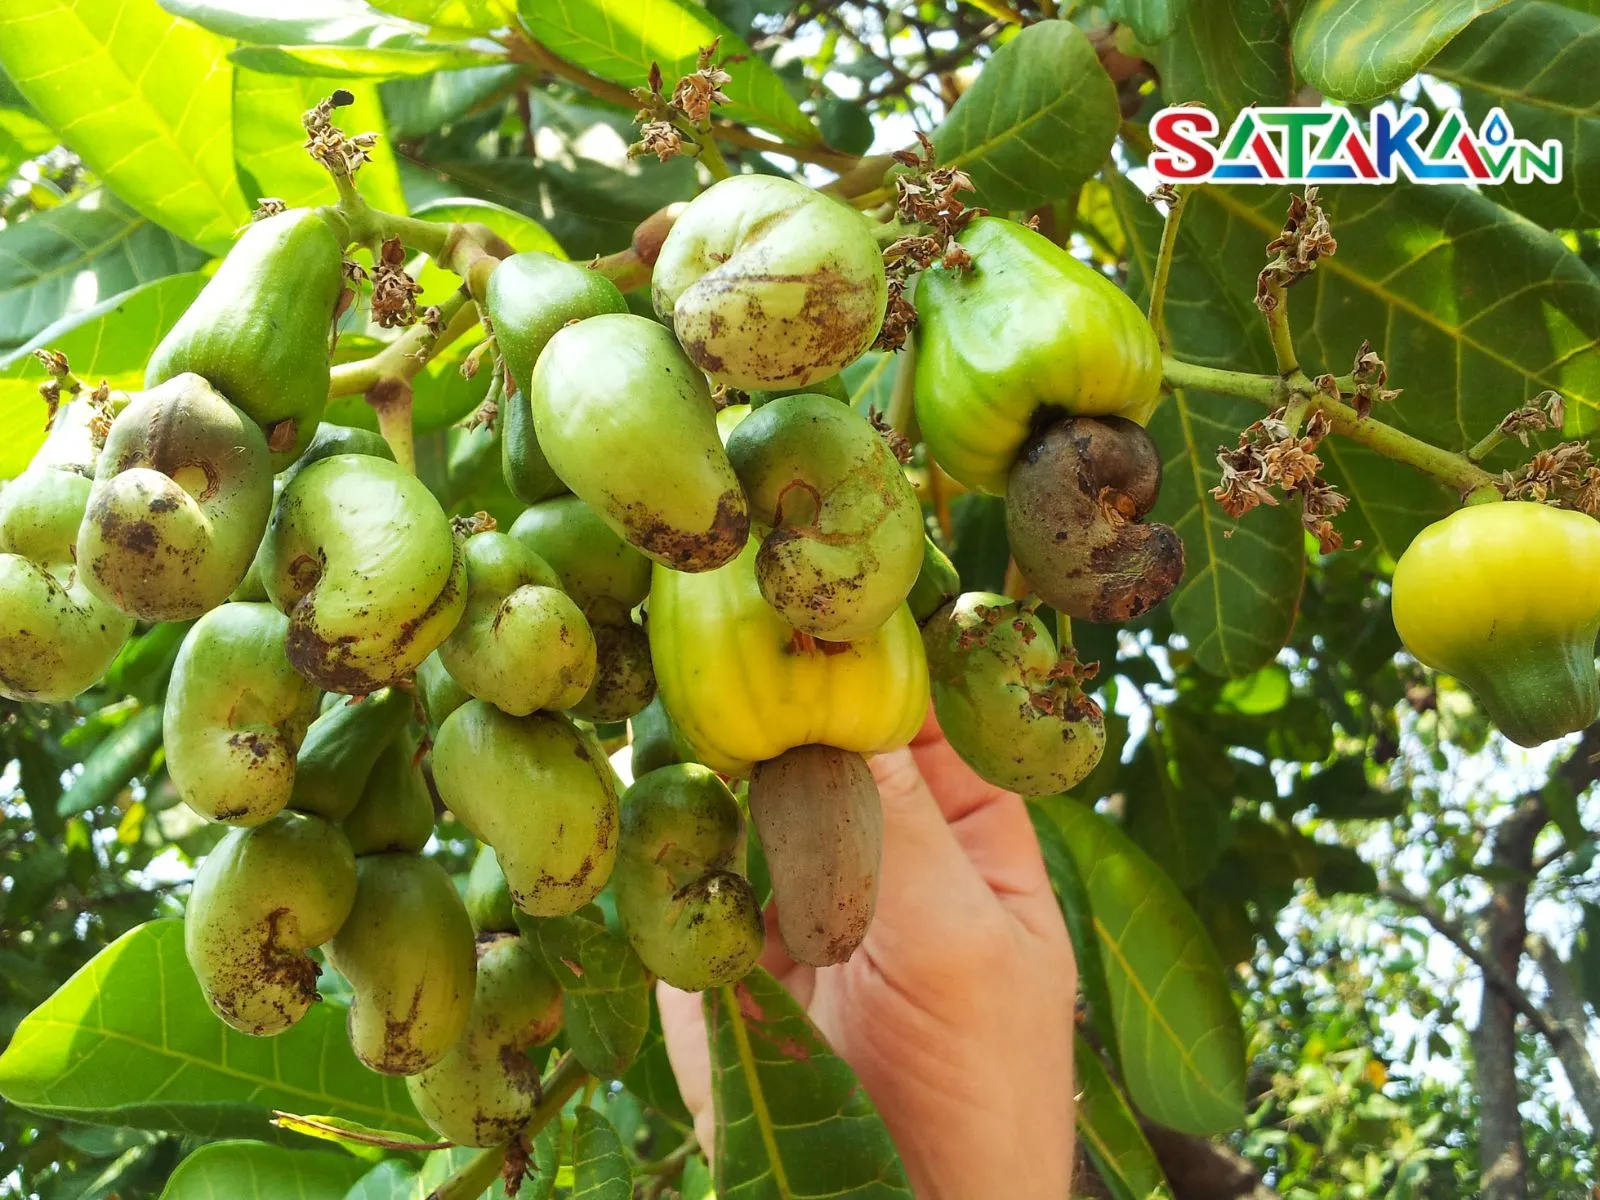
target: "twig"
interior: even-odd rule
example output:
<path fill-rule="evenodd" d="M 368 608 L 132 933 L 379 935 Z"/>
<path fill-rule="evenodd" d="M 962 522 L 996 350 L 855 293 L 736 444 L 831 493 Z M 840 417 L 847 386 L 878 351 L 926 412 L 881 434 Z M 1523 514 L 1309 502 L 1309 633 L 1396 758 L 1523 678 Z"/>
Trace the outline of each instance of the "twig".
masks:
<path fill-rule="evenodd" d="M 1168 207 L 1153 273 L 1148 311 L 1148 319 L 1164 352 L 1170 342 L 1164 323 L 1164 302 L 1177 241 L 1177 236 L 1187 198 L 1193 185 L 1176 185 L 1167 192 Z"/>

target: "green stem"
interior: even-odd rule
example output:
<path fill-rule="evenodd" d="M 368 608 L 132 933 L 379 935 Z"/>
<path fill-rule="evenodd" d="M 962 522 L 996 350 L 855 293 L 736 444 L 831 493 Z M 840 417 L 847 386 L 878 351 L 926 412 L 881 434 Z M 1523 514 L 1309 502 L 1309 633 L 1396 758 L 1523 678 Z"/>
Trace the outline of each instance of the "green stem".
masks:
<path fill-rule="evenodd" d="M 414 250 L 437 258 L 443 251 L 455 226 L 391 213 L 371 207 L 352 191 L 347 197 L 341 188 L 341 202 L 336 206 L 322 208 L 321 212 L 337 230 L 344 229 L 343 245 L 363 244 L 397 238 Z"/>
<path fill-rule="evenodd" d="M 1163 361 L 1164 382 L 1170 388 L 1191 388 L 1250 400 L 1272 409 L 1286 406 L 1298 396 L 1304 396 L 1305 412 L 1320 411 L 1328 417 L 1332 431 L 1395 461 L 1401 462 L 1429 475 L 1466 496 L 1478 495 L 1490 499 L 1487 489 L 1495 489 L 1495 477 L 1459 453 L 1437 447 L 1384 422 L 1360 417 L 1354 408 L 1316 389 L 1302 372 L 1295 370 L 1292 379 L 1232 371 L 1184 362 L 1168 355 Z"/>
<path fill-rule="evenodd" d="M 651 280 L 653 267 L 641 260 L 637 253 L 631 247 L 610 255 L 599 257 L 587 264 L 590 269 L 610 280 L 624 293 L 648 286 Z"/>
<path fill-rule="evenodd" d="M 487 1192 L 501 1175 L 509 1145 L 503 1144 L 479 1152 L 430 1194 L 427 1200 L 476 1200 Z"/>
<path fill-rule="evenodd" d="M 1466 453 L 1466 457 L 1475 463 L 1479 463 L 1501 443 L 1508 436 L 1502 427 L 1497 426 L 1470 448 Z"/>
<path fill-rule="evenodd" d="M 1186 200 L 1193 185 L 1179 185 L 1174 188 L 1175 197 L 1171 202 L 1164 224 L 1153 274 L 1148 313 L 1149 323 L 1156 332 L 1163 351 L 1168 347 L 1168 336 L 1164 324 L 1164 302 L 1177 241 L 1178 232 Z"/>
<path fill-rule="evenodd" d="M 891 429 L 909 439 L 913 437 L 916 367 L 913 334 L 908 335 L 899 355 L 885 419 Z"/>
<path fill-rule="evenodd" d="M 720 181 L 731 177 L 733 172 L 720 152 L 708 121 L 699 126 L 691 127 L 691 135 L 699 148 L 698 159 L 712 176 L 714 181 Z"/>
<path fill-rule="evenodd" d="M 591 1077 L 589 1073 L 570 1051 L 565 1053 L 542 1083 L 543 1098 L 523 1130 L 523 1136 L 530 1139 L 552 1120 L 559 1117 L 566 1103 Z"/>
<path fill-rule="evenodd" d="M 1300 371 L 1290 329 L 1286 293 L 1281 283 L 1267 284 L 1265 295 L 1272 303 L 1263 310 L 1271 343 L 1280 374 L 1286 378 Z"/>

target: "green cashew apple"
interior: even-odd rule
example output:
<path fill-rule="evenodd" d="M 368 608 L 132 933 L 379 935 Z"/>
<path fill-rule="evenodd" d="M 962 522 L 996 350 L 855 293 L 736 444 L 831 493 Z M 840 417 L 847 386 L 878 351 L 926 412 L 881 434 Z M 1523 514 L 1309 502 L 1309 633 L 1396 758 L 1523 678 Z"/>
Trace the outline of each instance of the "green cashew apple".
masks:
<path fill-rule="evenodd" d="M 303 452 L 279 475 L 285 484 L 311 463 L 340 454 L 360 454 L 394 461 L 393 450 L 379 433 L 366 429 L 323 422 L 317 425 L 315 433 Z"/>
<path fill-rule="evenodd" d="M 624 613 L 611 619 L 592 618 L 591 623 L 596 649 L 597 667 L 591 689 L 569 710 L 578 716 L 595 723 L 612 723 L 626 720 L 641 711 L 654 698 L 656 686 L 648 637 L 642 628 Z"/>
<path fill-rule="evenodd" d="M 654 770 L 636 781 L 622 799 L 620 848 L 613 878 L 618 917 L 645 966 L 672 986 L 689 992 L 734 983 L 754 966 L 762 950 L 764 929 L 758 897 L 739 869 L 743 854 L 743 821 L 736 799 L 715 773 L 698 764 L 682 764 Z"/>
<path fill-rule="evenodd" d="M 558 574 L 561 588 L 587 613 L 597 601 L 608 600 L 627 612 L 638 606 L 650 591 L 651 561 L 616 533 L 588 504 L 575 495 L 564 495 L 533 505 L 520 514 L 508 533 L 535 553 Z"/>
<path fill-rule="evenodd" d="M 831 377 L 813 381 L 804 386 L 769 390 L 754 390 L 749 393 L 749 406 L 751 410 L 757 409 L 775 400 L 789 395 L 810 394 L 826 396 L 847 404 L 851 403 L 851 398 L 842 376 L 836 375 Z"/>
<path fill-rule="evenodd" d="M 1007 477 L 1028 436 L 1055 415 L 1122 416 L 1142 425 L 1156 406 L 1161 380 L 1161 352 L 1155 333 L 1133 301 L 1101 273 L 1036 231 L 996 217 L 972 221 L 956 239 L 973 260 L 969 270 L 935 267 L 919 276 L 915 298 L 917 311 L 915 408 L 924 441 L 939 465 L 967 487 L 997 496 L 1006 494 Z"/>
<path fill-rule="evenodd" d="M 809 965 L 824 966 L 846 961 L 864 938 L 874 914 L 881 868 L 883 823 L 880 798 L 874 778 L 862 755 L 825 745 L 799 746 L 753 768 L 749 789 L 749 805 L 771 876 L 780 938 L 792 959 Z"/>
<path fill-rule="evenodd" d="M 340 824 L 357 857 L 388 852 L 420 853 L 433 835 L 435 817 L 433 802 L 419 766 L 418 744 L 404 729 L 381 749 L 363 787 L 359 801 Z"/>
<path fill-rule="evenodd" d="M 451 1051 L 436 1065 L 407 1079 L 407 1089 L 421 1117 L 442 1137 L 463 1146 L 488 1147 L 504 1144 L 526 1124 L 541 1099 L 538 1067 L 525 1051 L 554 1039 L 562 1024 L 562 990 L 523 937 L 502 934 L 480 941 L 475 990 L 465 1031 Z"/>
<path fill-rule="evenodd" d="M 91 591 L 76 563 L 75 550 L 79 527 L 92 490 L 91 480 L 75 471 L 37 464 L 0 487 L 0 694 L 10 699 L 60 703 L 72 699 L 100 680 L 131 634 L 134 620 Z"/>
<path fill-rule="evenodd" d="M 1083 693 L 1075 656 L 1058 656 L 1051 634 L 1033 612 L 1000 594 L 966 593 L 941 610 L 924 628 L 934 707 L 941 729 L 961 758 L 989 783 L 1025 796 L 1051 795 L 1074 787 L 1098 764 L 1105 747 L 1104 717 L 1098 705 Z"/>
<path fill-rule="evenodd" d="M 467 879 L 464 901 L 475 932 L 479 934 L 516 933 L 515 908 L 507 882 L 492 847 L 483 844 L 475 857 Z"/>
<path fill-rule="evenodd" d="M 361 800 L 368 780 L 384 750 L 403 732 L 415 708 L 410 694 L 396 687 L 356 698 L 333 694 L 325 697 L 323 712 L 308 729 L 298 756 L 294 787 L 289 806 L 298 811 L 314 813 L 336 823 L 344 822 Z"/>
<path fill-rule="evenodd" d="M 925 534 L 921 506 L 896 457 L 878 431 L 851 408 L 827 397 L 801 394 L 778 399 L 753 412 L 729 435 L 726 452 L 748 495 L 753 519 L 772 530 L 762 540 L 755 571 L 762 595 L 793 626 L 822 639 L 847 642 L 880 628 L 904 602 L 921 569 Z"/>
<path fill-rule="evenodd" d="M 1029 438 L 1009 476 L 1005 511 L 1008 541 L 1016 565 L 1041 600 L 1074 619 L 1117 623 L 1140 616 L 1165 599 L 1181 580 L 1186 564 L 1182 540 L 1170 525 L 1142 520 L 1157 502 L 1162 472 L 1160 453 L 1148 433 L 1136 422 L 1114 417 L 1066 417 Z"/>
<path fill-rule="evenodd" d="M 265 603 L 227 603 L 207 613 L 189 629 L 176 657 L 166 694 L 163 723 L 167 768 L 179 795 L 190 808 L 210 820 L 245 826 L 260 825 L 288 805 L 296 785 L 297 753 L 318 709 L 319 692 L 290 666 L 284 651 L 288 620 Z"/>
<path fill-rule="evenodd" d="M 882 258 L 869 221 L 848 205 L 788 179 L 766 175 L 738 175 L 717 183 L 687 204 L 664 241 L 652 275 L 652 302 L 697 366 L 720 383 L 747 390 L 799 387 L 835 375 L 871 346 L 882 324 L 888 298 Z"/>
<path fill-rule="evenodd" d="M 528 399 L 535 363 L 552 335 L 569 323 L 605 313 L 627 313 L 626 301 L 612 282 L 591 269 L 535 250 L 511 256 L 498 264 L 489 277 L 484 303 L 505 368 L 506 382 L 500 403 L 503 466 L 507 487 L 523 503 L 533 503 L 561 493 L 566 488 L 552 470 L 537 440 Z"/>
<path fill-rule="evenodd" d="M 291 618 L 287 655 L 296 668 L 324 690 L 360 695 L 404 678 L 452 632 L 466 605 L 465 562 L 450 523 L 436 499 L 416 477 L 393 462 L 367 455 L 340 454 L 309 464 L 285 487 L 266 531 L 261 576 L 271 601 Z"/>
<path fill-rule="evenodd" d="M 418 666 L 415 678 L 417 692 L 430 726 L 436 730 L 451 713 L 472 697 L 454 678 L 443 664 L 438 651 L 434 651 Z"/>
<path fill-rule="evenodd" d="M 1506 501 L 1468 505 L 1423 529 L 1401 555 L 1393 574 L 1392 615 L 1395 628 L 1408 651 L 1423 665 L 1453 675 L 1471 689 L 1503 735 L 1520 745 L 1531 747 L 1589 726 L 1600 712 L 1600 686 L 1595 667 L 1595 641 L 1600 629 L 1600 593 L 1591 583 L 1600 573 L 1600 522 L 1585 514 L 1529 501 Z"/>
<path fill-rule="evenodd" d="M 631 775 L 636 780 L 659 768 L 691 760 L 692 753 L 667 713 L 662 697 L 658 694 L 641 711 L 630 718 Z"/>
<path fill-rule="evenodd" d="M 462 901 L 448 872 L 432 859 L 410 852 L 385 852 L 358 857 L 356 867 L 358 882 L 354 904 L 345 923 L 326 946 L 327 961 L 349 981 L 354 995 L 348 1018 L 349 1041 L 357 1057 L 373 1070 L 390 1075 L 415 1075 L 445 1058 L 460 1038 L 471 1013 L 476 969 L 474 933 Z"/>
<path fill-rule="evenodd" d="M 483 532 L 468 538 L 464 546 L 467 580 L 467 604 L 462 619 L 438 650 L 440 661 L 466 692 L 518 717 L 539 709 L 564 710 L 578 703 L 596 680 L 596 640 L 578 605 L 560 589 L 557 574 L 521 542 L 500 532 Z"/>
<path fill-rule="evenodd" d="M 146 387 L 153 387 L 188 371 L 204 377 L 266 432 L 277 470 L 289 465 L 311 441 L 327 400 L 330 373 L 328 348 L 334 312 L 343 288 L 342 249 L 331 227 L 315 209 L 294 209 L 254 223 L 235 244 L 197 298 L 158 345 L 146 368 Z"/>
<path fill-rule="evenodd" d="M 745 496 L 721 446 L 714 405 L 704 376 L 682 353 L 669 331 L 649 319 L 629 314 L 605 314 L 557 330 L 538 359 L 529 392 L 537 438 L 558 476 L 624 539 L 659 563 L 681 571 L 708 571 L 734 558 L 746 540 L 750 523 Z"/>
<path fill-rule="evenodd" d="M 847 643 L 820 643 L 789 625 L 763 598 L 756 577 L 757 540 L 753 537 L 738 559 L 715 571 L 689 575 L 657 566 L 653 575 L 648 628 L 654 669 L 664 708 L 696 759 L 726 775 L 743 775 L 753 763 L 774 758 L 794 747 L 817 743 L 873 754 L 907 744 L 922 725 L 929 699 L 925 653 L 917 623 L 903 604 L 879 629 Z"/>
<path fill-rule="evenodd" d="M 195 374 L 182 374 L 134 398 L 110 426 L 76 544 L 76 557 L 88 586 L 104 600 L 147 622 L 194 618 L 225 601 L 249 570 L 272 507 L 273 488 L 267 445 L 259 428 Z"/>
<path fill-rule="evenodd" d="M 439 731 L 433 750 L 434 779 L 442 800 L 473 835 L 494 848 L 517 907 L 533 917 L 571 914 L 595 898 L 610 875 L 616 855 L 618 805 L 613 773 L 596 739 L 561 715 L 544 712 L 515 718 L 480 700 L 472 700 L 451 714 Z"/>
<path fill-rule="evenodd" d="M 932 616 L 960 593 L 960 576 L 954 565 L 945 553 L 930 538 L 924 537 L 922 567 L 907 599 L 907 604 L 920 627 L 925 626 Z"/>
<path fill-rule="evenodd" d="M 285 811 L 258 827 L 230 830 L 203 861 L 195 878 L 185 914 L 185 954 L 213 1011 L 233 1028 L 255 1035 L 275 1035 L 296 1023 L 319 997 L 315 985 L 319 967 L 305 952 L 328 941 L 343 927 L 357 896 L 356 860 L 342 832 L 320 817 Z"/>

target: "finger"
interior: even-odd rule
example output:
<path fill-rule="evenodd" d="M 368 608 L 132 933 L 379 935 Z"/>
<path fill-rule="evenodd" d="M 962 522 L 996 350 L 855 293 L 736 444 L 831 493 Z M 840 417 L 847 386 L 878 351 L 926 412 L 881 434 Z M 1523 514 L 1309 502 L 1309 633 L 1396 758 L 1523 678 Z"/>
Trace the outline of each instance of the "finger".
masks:
<path fill-rule="evenodd" d="M 666 1051 L 682 1097 L 694 1120 L 695 1131 L 701 1145 L 710 1149 L 714 1144 L 715 1123 L 710 1074 L 710 1052 L 700 994 L 680 991 L 663 982 L 656 984 L 656 996 L 661 1018 Z"/>
<path fill-rule="evenodd" d="M 775 901 L 768 904 L 764 912 L 765 942 L 759 962 L 794 998 L 803 1007 L 808 1007 L 814 994 L 815 982 L 815 969 L 796 962 L 788 953 L 782 941 L 779 931 L 777 907 Z"/>

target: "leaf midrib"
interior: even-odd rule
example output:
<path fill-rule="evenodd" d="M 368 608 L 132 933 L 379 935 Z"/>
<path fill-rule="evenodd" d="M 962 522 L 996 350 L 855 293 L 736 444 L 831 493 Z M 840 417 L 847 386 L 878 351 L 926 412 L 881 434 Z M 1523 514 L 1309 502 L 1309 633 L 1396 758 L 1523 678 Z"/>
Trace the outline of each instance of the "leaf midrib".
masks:
<path fill-rule="evenodd" d="M 775 1126 L 755 1069 L 753 1048 L 733 986 L 723 986 L 721 997 L 738 1052 L 741 1073 L 744 1077 L 751 1100 L 752 1111 L 771 1165 L 774 1183 L 782 1200 L 793 1200 L 794 1194 L 787 1179 L 786 1171 L 778 1150 Z"/>

